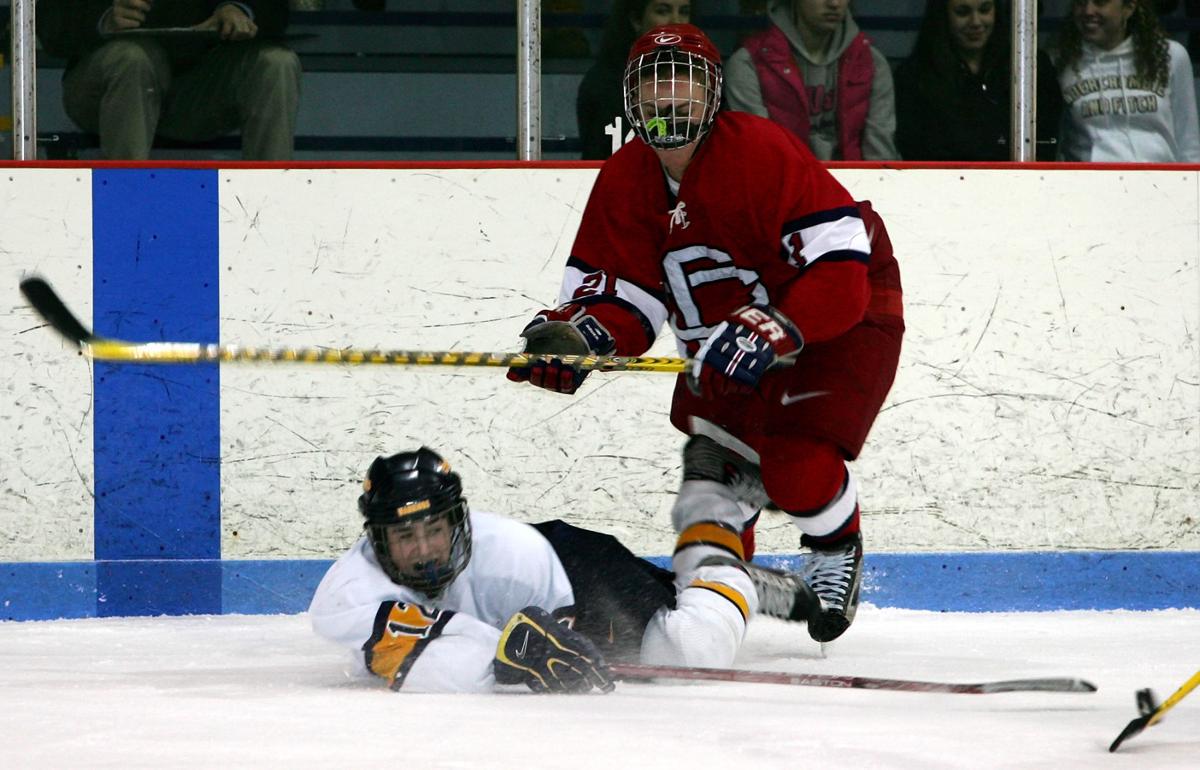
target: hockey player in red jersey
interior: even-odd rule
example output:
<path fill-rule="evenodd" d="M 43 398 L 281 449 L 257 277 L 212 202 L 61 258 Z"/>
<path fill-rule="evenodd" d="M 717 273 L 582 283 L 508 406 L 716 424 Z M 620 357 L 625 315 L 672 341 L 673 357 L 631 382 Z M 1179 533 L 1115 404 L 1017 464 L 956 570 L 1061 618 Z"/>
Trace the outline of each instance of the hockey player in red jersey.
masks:
<path fill-rule="evenodd" d="M 761 507 L 773 506 L 789 513 L 808 549 L 803 575 L 822 600 L 823 612 L 807 621 L 811 636 L 822 643 L 840 636 L 854 619 L 861 579 L 862 542 L 856 481 L 846 462 L 856 458 L 895 376 L 904 327 L 899 272 L 883 222 L 867 202 L 857 203 L 796 137 L 770 121 L 748 114 L 720 111 L 722 70 L 719 53 L 702 31 L 688 24 L 652 29 L 632 46 L 625 76 L 626 113 L 639 138 L 612 155 L 598 174 L 566 267 L 557 307 L 538 314 L 522 332 L 528 353 L 641 355 L 652 345 L 663 323 L 669 323 L 681 351 L 695 363 L 676 383 L 671 415 L 673 424 L 690 437 L 684 448 L 684 477 L 672 515 L 678 536 L 672 561 L 678 584 L 684 585 L 699 564 L 753 555 L 753 527 Z M 509 378 L 563 393 L 574 393 L 585 374 L 558 361 L 509 371 Z"/>

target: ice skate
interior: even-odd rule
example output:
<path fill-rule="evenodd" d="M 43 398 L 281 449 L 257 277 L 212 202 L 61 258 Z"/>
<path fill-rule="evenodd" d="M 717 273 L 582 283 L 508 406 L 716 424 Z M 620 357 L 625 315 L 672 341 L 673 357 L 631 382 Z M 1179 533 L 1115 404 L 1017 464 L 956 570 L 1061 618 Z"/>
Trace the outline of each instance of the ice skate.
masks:
<path fill-rule="evenodd" d="M 857 607 L 861 582 L 861 570 L 863 551 L 861 534 L 855 534 L 830 545 L 815 545 L 807 535 L 802 536 L 802 544 L 812 550 L 807 556 L 802 574 L 804 580 L 820 598 L 821 608 L 808 619 L 809 636 L 821 643 L 832 641 L 844 633 L 853 621 Z"/>

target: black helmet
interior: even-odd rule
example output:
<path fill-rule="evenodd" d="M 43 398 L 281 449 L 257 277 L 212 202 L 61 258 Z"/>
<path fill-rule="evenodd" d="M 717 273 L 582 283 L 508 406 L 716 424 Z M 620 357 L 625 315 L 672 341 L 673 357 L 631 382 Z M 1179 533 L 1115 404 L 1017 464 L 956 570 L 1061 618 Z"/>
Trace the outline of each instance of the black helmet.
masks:
<path fill-rule="evenodd" d="M 467 566 L 471 551 L 471 536 L 467 502 L 462 493 L 461 479 L 437 453 L 425 446 L 414 452 L 405 452 L 374 460 L 363 483 L 364 492 L 358 499 L 359 510 L 365 519 L 364 526 L 381 567 L 393 582 L 418 590 L 432 597 L 438 595 Z M 416 524 L 423 523 L 422 532 L 445 522 L 448 548 L 441 557 L 397 565 L 389 545 L 389 531 L 395 541 L 401 541 L 412 533 Z"/>

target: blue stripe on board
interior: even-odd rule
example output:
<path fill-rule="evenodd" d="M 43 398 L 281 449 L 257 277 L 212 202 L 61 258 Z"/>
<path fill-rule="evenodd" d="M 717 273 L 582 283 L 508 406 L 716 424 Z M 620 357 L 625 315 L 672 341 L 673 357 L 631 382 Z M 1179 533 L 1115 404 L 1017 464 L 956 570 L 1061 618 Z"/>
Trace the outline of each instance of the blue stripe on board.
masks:
<path fill-rule="evenodd" d="M 1200 608 L 1200 552 L 1088 552 L 867 554 L 863 600 L 876 606 L 954 612 Z M 0 620 L 35 620 L 119 615 L 116 607 L 137 615 L 234 613 L 247 614 L 297 613 L 304 611 L 331 560 L 176 560 L 166 561 L 0 563 Z M 795 569 L 798 556 L 763 556 L 756 562 Z M 219 585 L 220 601 L 214 606 L 208 591 L 214 581 Z M 669 556 L 649 559 L 660 566 L 669 566 Z M 149 590 L 158 581 L 166 590 Z"/>
<path fill-rule="evenodd" d="M 139 366 L 96 363 L 94 370 L 95 414 L 95 558 L 106 562 L 136 560 L 215 560 L 220 558 L 219 366 L 171 365 Z M 93 322 L 98 334 L 132 340 L 217 342 L 219 334 L 218 180 L 216 170 L 102 169 L 93 170 Z M 180 565 L 132 571 L 107 564 L 98 570 L 97 614 L 102 615 L 154 614 L 154 607 L 140 596 L 153 592 L 182 601 L 181 612 L 221 612 L 220 569 L 191 570 Z M 178 580 L 191 581 L 184 591 L 176 590 Z"/>
<path fill-rule="evenodd" d="M 306 610 L 319 582 L 333 562 L 322 560 L 240 560 L 224 562 L 223 577 L 223 604 L 225 613 L 254 614 L 294 613 Z"/>
<path fill-rule="evenodd" d="M 1200 607 L 1200 553 L 1149 551 L 1054 552 L 869 554 L 865 558 L 862 600 L 880 606 L 942 611 L 1031 611 L 1109 609 L 1146 610 L 1179 607 Z M 765 557 L 755 561 L 795 570 L 801 557 Z"/>
<path fill-rule="evenodd" d="M 0 620 L 36 620 L 58 618 L 82 618 L 95 616 L 97 607 L 96 595 L 96 563 L 90 561 L 53 563 L 33 562 L 9 563 L 0 564 Z"/>

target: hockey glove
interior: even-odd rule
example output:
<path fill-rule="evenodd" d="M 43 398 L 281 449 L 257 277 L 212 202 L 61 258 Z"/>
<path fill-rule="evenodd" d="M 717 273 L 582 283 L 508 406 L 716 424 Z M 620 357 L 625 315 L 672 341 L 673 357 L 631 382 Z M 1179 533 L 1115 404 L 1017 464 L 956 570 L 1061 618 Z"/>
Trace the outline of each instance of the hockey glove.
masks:
<path fill-rule="evenodd" d="M 744 395 L 752 392 L 769 368 L 792 363 L 803 347 L 803 338 L 792 322 L 778 310 L 767 305 L 756 304 L 742 307 L 717 326 L 698 351 L 688 376 L 688 383 L 693 392 L 706 398 Z"/>
<path fill-rule="evenodd" d="M 533 692 L 580 693 L 596 688 L 606 693 L 614 689 L 613 677 L 595 645 L 583 635 L 557 622 L 546 611 L 530 605 L 513 615 L 502 632 L 493 665 L 496 681 L 501 684 L 526 684 Z"/>
<path fill-rule="evenodd" d="M 520 334 L 526 341 L 524 353 L 572 355 L 610 354 L 615 348 L 615 342 L 605 327 L 581 305 L 571 303 L 552 310 L 545 310 L 534 318 Z M 578 390 L 588 372 L 566 364 L 559 357 L 547 362 L 538 362 L 527 368 L 509 368 L 507 378 L 515 382 L 529 382 L 538 387 L 570 395 Z"/>

